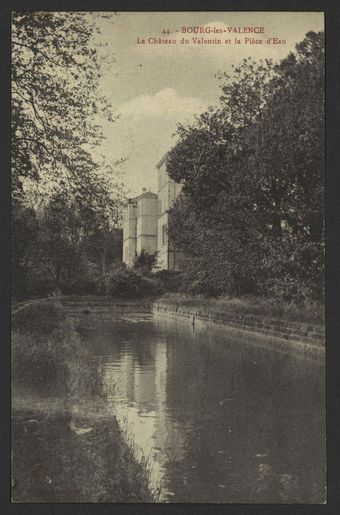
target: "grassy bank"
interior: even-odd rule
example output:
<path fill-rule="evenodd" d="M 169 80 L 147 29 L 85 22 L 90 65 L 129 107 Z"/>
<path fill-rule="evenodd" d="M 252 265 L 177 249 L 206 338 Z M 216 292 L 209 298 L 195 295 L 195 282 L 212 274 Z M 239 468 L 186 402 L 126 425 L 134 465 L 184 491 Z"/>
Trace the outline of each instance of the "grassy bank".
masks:
<path fill-rule="evenodd" d="M 76 417 L 55 415 L 47 416 L 30 411 L 13 413 L 12 430 L 13 465 L 12 470 L 13 481 L 12 498 L 14 502 L 26 501 L 41 502 L 154 502 L 153 496 L 150 491 L 143 464 L 136 463 L 131 449 L 127 446 L 115 420 L 111 419 L 102 419 L 96 420 L 85 417 Z"/>
<path fill-rule="evenodd" d="M 71 320 L 67 317 L 61 303 L 54 301 L 28 303 L 17 310 L 12 318 L 12 468 L 13 482 L 12 497 L 15 502 L 39 501 L 46 502 L 153 502 L 155 495 L 150 491 L 148 470 L 145 463 L 136 461 L 133 450 L 113 417 L 107 415 L 100 371 L 84 348 Z M 22 394 L 31 401 L 22 403 Z M 63 409 L 58 411 L 52 408 L 58 404 Z M 86 408 L 79 413 L 79 404 Z"/>
<path fill-rule="evenodd" d="M 192 296 L 184 294 L 172 293 L 164 295 L 157 300 L 170 306 L 178 306 L 183 308 L 199 310 L 211 315 L 226 313 L 236 315 L 249 315 L 272 319 L 284 320 L 288 322 L 310 323 L 324 325 L 324 307 L 316 303 L 307 303 L 303 304 L 289 303 L 273 298 L 256 297 L 246 296 L 238 298 L 230 298 L 226 297 L 214 298 L 206 298 L 202 296 Z"/>

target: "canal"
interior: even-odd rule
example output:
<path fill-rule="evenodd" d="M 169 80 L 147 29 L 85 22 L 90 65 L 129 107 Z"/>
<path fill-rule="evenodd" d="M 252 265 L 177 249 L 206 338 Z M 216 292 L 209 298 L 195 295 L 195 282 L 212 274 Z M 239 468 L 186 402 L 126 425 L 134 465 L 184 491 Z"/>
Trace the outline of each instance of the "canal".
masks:
<path fill-rule="evenodd" d="M 147 460 L 153 486 L 161 488 L 160 502 L 225 503 L 323 503 L 325 499 L 325 392 L 323 363 L 289 353 L 279 353 L 263 345 L 257 345 L 230 335 L 221 328 L 192 327 L 188 322 L 169 318 L 146 311 L 122 307 L 114 311 L 102 308 L 85 310 L 70 306 L 69 310 L 76 323 L 84 345 L 91 351 L 94 364 L 100 371 L 106 396 L 107 410 L 115 416 L 133 444 L 137 458 Z"/>

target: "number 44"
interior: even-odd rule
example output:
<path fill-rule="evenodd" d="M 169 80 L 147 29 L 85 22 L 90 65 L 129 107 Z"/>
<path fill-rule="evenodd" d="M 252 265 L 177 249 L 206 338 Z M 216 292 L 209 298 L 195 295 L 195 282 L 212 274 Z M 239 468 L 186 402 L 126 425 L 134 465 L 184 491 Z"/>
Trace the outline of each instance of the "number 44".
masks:
<path fill-rule="evenodd" d="M 170 34 L 170 30 L 168 29 L 163 29 L 162 32 L 164 34 Z"/>

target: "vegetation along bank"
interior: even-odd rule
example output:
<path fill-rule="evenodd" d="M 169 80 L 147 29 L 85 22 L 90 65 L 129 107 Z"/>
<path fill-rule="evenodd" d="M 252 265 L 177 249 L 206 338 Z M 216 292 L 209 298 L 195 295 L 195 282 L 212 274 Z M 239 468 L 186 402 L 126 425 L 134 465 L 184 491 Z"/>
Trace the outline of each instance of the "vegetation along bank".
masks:
<path fill-rule="evenodd" d="M 68 318 L 61 304 L 53 300 L 25 304 L 15 310 L 12 320 L 12 480 L 12 498 L 14 502 L 27 501 L 38 502 L 153 502 L 156 494 L 151 491 L 146 463 L 136 461 L 133 445 L 107 410 L 100 368 L 94 364 L 90 354 L 81 341 L 72 321 Z"/>

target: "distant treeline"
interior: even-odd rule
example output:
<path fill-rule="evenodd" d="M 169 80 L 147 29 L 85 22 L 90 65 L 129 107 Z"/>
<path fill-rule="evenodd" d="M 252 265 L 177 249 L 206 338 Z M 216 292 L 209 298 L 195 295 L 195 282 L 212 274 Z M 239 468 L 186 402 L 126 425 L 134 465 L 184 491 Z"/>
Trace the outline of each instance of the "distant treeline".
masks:
<path fill-rule="evenodd" d="M 115 228 L 111 228 L 108 220 L 80 203 L 72 202 L 62 194 L 57 194 L 42 208 L 38 210 L 24 206 L 21 202 L 13 201 L 12 214 L 12 293 L 15 299 L 20 299 L 44 296 L 55 293 L 72 294 L 87 294 L 100 293 L 104 287 L 104 279 L 115 261 L 120 261 L 122 256 L 122 230 Z"/>
<path fill-rule="evenodd" d="M 177 246 L 188 250 L 192 257 L 183 276 L 182 290 L 210 295 L 231 294 L 258 294 L 296 300 L 310 299 L 323 300 L 324 293 L 324 33 L 309 32 L 301 43 L 296 46 L 296 51 L 276 65 L 270 60 L 255 62 L 246 58 L 230 75 L 220 73 L 221 93 L 219 104 L 208 109 L 189 127 L 179 126 L 179 141 L 168 154 L 167 171 L 174 180 L 183 184 L 183 189 L 171 211 L 170 236 Z"/>
<path fill-rule="evenodd" d="M 73 200 L 61 193 L 57 193 L 39 209 L 33 209 L 16 200 L 12 204 L 12 295 L 14 301 L 57 295 L 105 295 L 119 299 L 133 299 L 177 290 L 180 280 L 178 273 L 164 270 L 156 272 L 152 271 L 157 260 L 156 254 L 151 255 L 143 251 L 135 259 L 134 268 L 128 268 L 122 261 L 122 230 L 110 224 L 111 218 L 85 204 Z"/>

